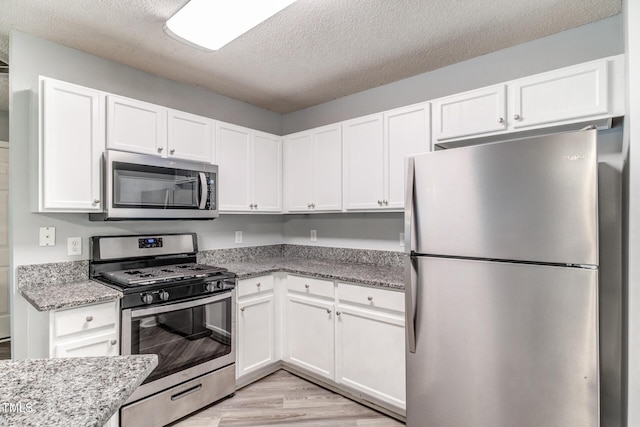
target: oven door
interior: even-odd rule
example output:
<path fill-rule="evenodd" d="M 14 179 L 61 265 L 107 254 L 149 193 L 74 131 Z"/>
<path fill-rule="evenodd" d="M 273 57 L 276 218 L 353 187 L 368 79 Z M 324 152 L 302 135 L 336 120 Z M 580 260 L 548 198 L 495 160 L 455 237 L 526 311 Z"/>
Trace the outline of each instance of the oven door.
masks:
<path fill-rule="evenodd" d="M 211 219 L 218 216 L 217 199 L 217 166 L 208 164 L 114 151 L 108 150 L 105 156 L 106 171 L 105 175 L 106 219 Z"/>
<path fill-rule="evenodd" d="M 235 324 L 232 320 L 234 309 L 234 290 L 190 301 L 133 309 L 122 310 L 122 355 L 143 354 L 158 354 L 158 365 L 126 402 L 132 402 L 212 371 L 231 364 L 235 363 Z"/>

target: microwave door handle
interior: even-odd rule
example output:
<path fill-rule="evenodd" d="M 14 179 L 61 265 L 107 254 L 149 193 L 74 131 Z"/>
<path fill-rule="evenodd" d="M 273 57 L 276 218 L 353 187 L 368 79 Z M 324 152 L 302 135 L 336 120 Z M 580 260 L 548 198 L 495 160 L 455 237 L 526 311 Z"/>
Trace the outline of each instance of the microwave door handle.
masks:
<path fill-rule="evenodd" d="M 199 172 L 199 174 L 201 185 L 201 196 L 200 200 L 199 209 L 201 210 L 205 209 L 206 206 L 207 196 L 209 192 L 208 185 L 205 173 L 203 172 Z"/>

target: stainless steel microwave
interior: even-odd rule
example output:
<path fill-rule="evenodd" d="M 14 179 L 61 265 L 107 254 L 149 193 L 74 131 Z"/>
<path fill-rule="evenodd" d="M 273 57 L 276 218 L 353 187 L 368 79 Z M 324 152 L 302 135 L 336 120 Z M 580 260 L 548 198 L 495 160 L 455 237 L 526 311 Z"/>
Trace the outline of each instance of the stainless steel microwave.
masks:
<path fill-rule="evenodd" d="M 176 219 L 201 220 L 215 219 L 218 215 L 218 166 L 200 162 L 171 159 L 111 150 L 107 150 L 104 155 L 104 213 L 90 213 L 90 220 L 98 221 L 107 220 L 172 220 Z"/>

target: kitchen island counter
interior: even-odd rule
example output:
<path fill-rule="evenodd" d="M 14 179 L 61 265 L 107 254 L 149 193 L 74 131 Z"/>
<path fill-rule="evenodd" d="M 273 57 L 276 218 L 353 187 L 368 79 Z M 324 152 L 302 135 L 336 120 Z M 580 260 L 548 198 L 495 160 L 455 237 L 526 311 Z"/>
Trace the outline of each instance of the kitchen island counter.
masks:
<path fill-rule="evenodd" d="M 157 355 L 133 355 L 128 356 L 12 360 L 0 361 L 0 426 L 103 426 L 158 364 Z"/>

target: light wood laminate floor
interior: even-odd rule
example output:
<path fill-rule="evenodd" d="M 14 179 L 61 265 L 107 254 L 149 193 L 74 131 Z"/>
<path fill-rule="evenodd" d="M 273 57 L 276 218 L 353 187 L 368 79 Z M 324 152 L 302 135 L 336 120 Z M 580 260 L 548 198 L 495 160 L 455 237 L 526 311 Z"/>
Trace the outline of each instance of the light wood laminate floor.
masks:
<path fill-rule="evenodd" d="M 214 427 L 237 426 L 310 426 L 361 427 L 368 426 L 382 427 L 403 426 L 404 424 L 373 410 L 291 374 L 281 370 L 237 391 L 235 396 L 199 412 L 171 426 L 174 427 Z"/>

